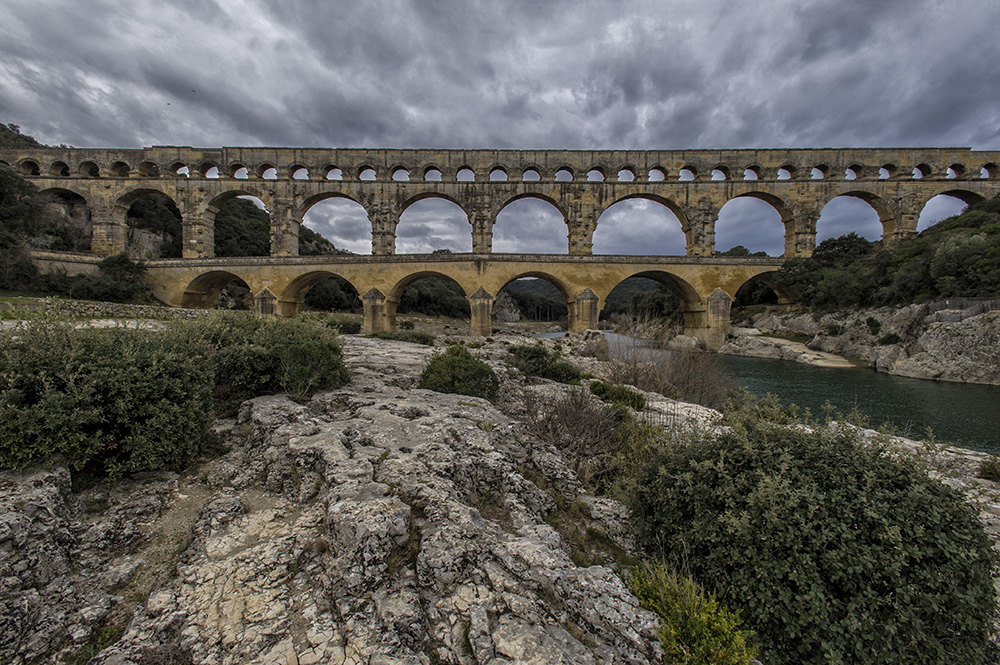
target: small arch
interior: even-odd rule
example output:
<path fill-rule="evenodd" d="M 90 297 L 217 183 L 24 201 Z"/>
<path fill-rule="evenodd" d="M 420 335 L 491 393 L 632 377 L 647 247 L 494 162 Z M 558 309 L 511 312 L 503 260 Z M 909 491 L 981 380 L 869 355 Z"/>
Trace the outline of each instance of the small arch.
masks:
<path fill-rule="evenodd" d="M 359 180 L 364 181 L 375 181 L 377 178 L 377 171 L 372 167 L 368 166 L 364 166 L 359 169 L 358 174 Z"/>
<path fill-rule="evenodd" d="M 295 180 L 310 180 L 310 174 L 308 168 L 304 166 L 300 165 L 295 165 L 290 168 L 291 178 Z"/>
<path fill-rule="evenodd" d="M 678 177 L 678 181 L 691 181 L 695 180 L 696 173 L 691 167 L 685 167 L 679 170 Z"/>
<path fill-rule="evenodd" d="M 522 181 L 540 181 L 541 177 L 539 171 L 534 168 L 529 168 L 524 170 L 522 174 Z"/>
<path fill-rule="evenodd" d="M 898 167 L 893 164 L 885 164 L 880 168 L 879 173 L 879 179 L 887 179 L 892 178 L 896 176 L 898 172 Z"/>
<path fill-rule="evenodd" d="M 388 296 L 389 302 L 395 302 L 395 313 L 417 312 L 431 316 L 442 316 L 463 319 L 471 319 L 471 312 L 467 294 L 461 285 L 451 277 L 441 272 L 428 270 L 406 276 L 395 285 Z"/>
<path fill-rule="evenodd" d="M 497 215 L 493 230 L 493 248 L 495 252 L 568 254 L 568 230 L 564 213 L 553 199 L 539 194 L 522 194 L 506 201 Z"/>
<path fill-rule="evenodd" d="M 245 180 L 249 179 L 249 170 L 246 166 L 239 164 L 233 164 L 230 169 L 230 174 L 232 178 L 238 179 Z"/>
<path fill-rule="evenodd" d="M 205 177 L 210 177 L 209 174 L 211 172 L 215 174 L 215 177 L 218 177 L 218 170 L 217 165 L 212 162 L 202 162 L 197 168 L 197 172 L 200 176 Z"/>
<path fill-rule="evenodd" d="M 399 182 L 408 182 L 410 179 L 410 174 L 407 169 L 402 167 L 397 167 L 392 173 L 391 180 Z"/>
<path fill-rule="evenodd" d="M 922 163 L 913 167 L 912 172 L 912 179 L 921 179 L 928 176 L 932 173 L 932 169 L 928 164 Z"/>
<path fill-rule="evenodd" d="M 810 179 L 815 180 L 821 180 L 826 178 L 826 172 L 822 166 L 816 166 L 811 169 L 810 174 Z"/>
<path fill-rule="evenodd" d="M 778 168 L 776 175 L 776 180 L 788 180 L 792 179 L 794 170 L 790 168 L 786 165 Z"/>
<path fill-rule="evenodd" d="M 457 171 L 456 176 L 456 180 L 459 182 L 470 182 L 475 181 L 475 174 L 473 170 L 467 167 L 462 167 Z"/>
<path fill-rule="evenodd" d="M 497 167 L 490 171 L 489 176 L 489 181 L 507 181 L 508 177 L 507 172 L 503 168 Z"/>
<path fill-rule="evenodd" d="M 711 180 L 716 181 L 721 181 L 729 179 L 729 168 L 720 165 L 715 167 L 711 172 Z"/>
<path fill-rule="evenodd" d="M 538 321 L 567 323 L 569 315 L 566 290 L 565 286 L 551 276 L 541 273 L 527 273 L 508 280 L 497 292 L 497 303 L 504 299 L 512 309 L 520 315 L 518 320 L 523 319 Z M 499 317 L 499 308 L 494 304 L 494 319 L 502 323 L 508 323 L 513 321 L 501 321 Z"/>
<path fill-rule="evenodd" d="M 70 176 L 70 170 L 67 164 L 62 161 L 55 161 L 50 165 L 49 172 L 49 176 L 60 177 L 66 177 Z"/>
<path fill-rule="evenodd" d="M 948 179 L 957 179 L 960 173 L 954 166 L 950 166 L 946 169 L 945 178 Z"/>
<path fill-rule="evenodd" d="M 656 167 L 649 170 L 647 178 L 648 182 L 661 182 L 666 180 L 666 172 L 664 168 Z"/>
<path fill-rule="evenodd" d="M 208 309 L 216 308 L 250 310 L 253 306 L 253 296 L 246 282 L 232 272 L 221 270 L 213 270 L 202 274 L 191 281 L 185 290 L 181 300 L 181 307 Z"/>
<path fill-rule="evenodd" d="M 276 180 L 277 178 L 277 170 L 271 163 L 264 163 L 259 166 L 257 170 L 257 176 L 263 179 Z"/>
<path fill-rule="evenodd" d="M 744 171 L 744 180 L 758 180 L 760 177 L 761 167 L 757 165 L 753 165 L 745 168 Z"/>
<path fill-rule="evenodd" d="M 220 179 L 220 171 L 217 166 L 213 166 L 204 172 L 204 177 L 208 179 Z"/>
<path fill-rule="evenodd" d="M 341 168 L 334 166 L 329 166 L 325 168 L 325 180 L 343 180 L 343 173 Z"/>
<path fill-rule="evenodd" d="M 367 212 L 361 204 L 345 194 L 338 192 L 326 192 L 309 198 L 298 211 L 299 218 L 303 220 L 303 224 L 333 244 L 336 248 L 358 254 L 371 254 L 372 246 L 372 226 Z"/>
<path fill-rule="evenodd" d="M 130 169 L 129 165 L 121 161 L 115 161 L 110 168 L 110 173 L 116 177 L 127 178 L 130 174 Z"/>
<path fill-rule="evenodd" d="M 427 253 L 443 250 L 451 252 L 472 252 L 472 239 L 468 214 L 455 200 L 442 194 L 430 192 L 418 195 L 406 202 L 400 215 L 396 233 L 396 254 Z"/>
<path fill-rule="evenodd" d="M 142 177 L 152 178 L 159 177 L 160 173 L 158 164 L 148 160 L 140 163 L 138 167 L 138 174 Z"/>
<path fill-rule="evenodd" d="M 618 182 L 631 182 L 635 181 L 635 175 L 634 171 L 630 168 L 626 167 L 618 171 L 617 178 Z"/>
<path fill-rule="evenodd" d="M 857 180 L 863 172 L 861 167 L 858 165 L 853 165 L 846 168 L 844 174 L 844 179 L 850 181 Z"/>
<path fill-rule="evenodd" d="M 555 181 L 560 182 L 568 182 L 573 180 L 574 178 L 572 171 L 566 168 L 559 168 L 554 175 Z"/>
<path fill-rule="evenodd" d="M 424 172 L 424 180 L 430 182 L 441 182 L 443 179 L 443 175 L 441 170 L 435 167 L 428 167 Z"/>
<path fill-rule="evenodd" d="M 645 195 L 637 195 L 618 200 L 604 210 L 599 217 L 593 236 L 593 254 L 650 255 L 670 255 L 683 256 L 686 252 L 686 239 L 678 208 L 667 200 Z"/>
<path fill-rule="evenodd" d="M 20 162 L 18 169 L 18 172 L 23 176 L 36 176 L 40 175 L 40 171 L 38 163 L 33 160 L 27 159 Z"/>
<path fill-rule="evenodd" d="M 303 303 L 308 309 L 322 311 L 346 311 L 357 312 L 361 307 L 361 301 L 356 286 L 344 276 L 328 270 L 319 270 L 298 276 L 287 285 L 278 298 L 282 301 Z"/>
<path fill-rule="evenodd" d="M 995 163 L 990 162 L 983 165 L 980 170 L 980 177 L 983 179 L 989 179 L 993 177 L 997 173 L 998 165 Z"/>
<path fill-rule="evenodd" d="M 188 165 L 182 162 L 174 162 L 169 168 L 169 172 L 175 176 L 184 177 L 189 177 L 190 169 Z"/>
<path fill-rule="evenodd" d="M 100 177 L 100 170 L 97 164 L 92 161 L 83 161 L 79 167 L 78 172 L 81 176 L 95 178 Z"/>
<path fill-rule="evenodd" d="M 596 167 L 589 170 L 586 178 L 588 182 L 602 182 L 605 180 L 605 176 L 604 171 Z"/>

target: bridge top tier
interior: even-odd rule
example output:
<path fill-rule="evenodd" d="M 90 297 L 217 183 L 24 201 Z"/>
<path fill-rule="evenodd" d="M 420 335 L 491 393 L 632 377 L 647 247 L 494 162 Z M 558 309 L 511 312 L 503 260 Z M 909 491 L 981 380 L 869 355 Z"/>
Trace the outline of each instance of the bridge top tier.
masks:
<path fill-rule="evenodd" d="M 101 177 L 186 177 L 266 179 L 423 180 L 462 181 L 519 180 L 637 180 L 720 179 L 743 180 L 746 171 L 759 180 L 831 178 L 842 179 L 850 172 L 852 179 L 867 180 L 921 177 L 935 179 L 1000 179 L 1000 151 L 977 151 L 970 148 L 850 148 L 694 150 L 508 150 L 346 149 L 243 147 L 206 148 L 156 146 L 140 149 L 90 148 L 0 148 L 0 160 L 27 176 L 96 178 Z"/>

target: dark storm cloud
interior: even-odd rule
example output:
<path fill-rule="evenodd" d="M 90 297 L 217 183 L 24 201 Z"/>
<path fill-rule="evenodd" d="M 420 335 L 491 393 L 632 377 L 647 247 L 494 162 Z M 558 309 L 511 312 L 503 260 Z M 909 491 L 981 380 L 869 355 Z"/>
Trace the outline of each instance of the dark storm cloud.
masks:
<path fill-rule="evenodd" d="M 1000 3 L 977 0 L 850 0 L 730 2 L 627 0 L 622 2 L 411 0 L 353 3 L 268 2 L 261 0 L 135 2 L 40 0 L 11 6 L 0 24 L 0 118 L 49 143 L 83 146 L 226 145 L 547 148 L 660 148 L 966 145 L 983 149 L 1000 148 L 999 41 L 993 33 L 1000 20 Z M 465 246 L 468 229 L 453 225 L 432 231 L 432 241 L 448 248 Z M 529 237 L 566 252 L 565 238 L 537 231 L 537 217 L 522 222 Z M 357 223 L 340 240 L 356 245 Z"/>

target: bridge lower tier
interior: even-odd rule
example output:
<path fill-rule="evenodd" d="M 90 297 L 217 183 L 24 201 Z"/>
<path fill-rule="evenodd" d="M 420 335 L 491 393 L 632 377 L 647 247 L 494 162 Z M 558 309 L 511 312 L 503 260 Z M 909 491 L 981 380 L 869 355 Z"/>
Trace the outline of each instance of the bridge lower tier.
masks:
<path fill-rule="evenodd" d="M 236 277 L 245 282 L 253 294 L 259 311 L 285 317 L 297 316 L 309 289 L 333 275 L 344 279 L 357 290 L 364 307 L 364 330 L 369 333 L 396 329 L 396 308 L 406 286 L 426 276 L 442 276 L 455 281 L 463 290 L 471 308 L 471 335 L 484 337 L 492 333 L 492 308 L 498 293 L 508 282 L 528 276 L 547 280 L 559 289 L 569 310 L 568 330 L 576 333 L 594 327 L 612 289 L 628 277 L 648 277 L 665 285 L 678 297 L 684 316 L 685 333 L 701 340 L 708 349 L 719 349 L 728 335 L 731 304 L 740 286 L 756 276 L 767 280 L 781 265 L 784 259 L 762 258 L 508 254 L 494 253 L 367 256 L 256 257 L 154 260 L 147 263 L 146 279 L 156 298 L 173 307 L 214 308 L 224 287 Z M 41 270 L 63 269 L 69 274 L 95 272 L 100 256 L 35 251 L 32 258 Z"/>

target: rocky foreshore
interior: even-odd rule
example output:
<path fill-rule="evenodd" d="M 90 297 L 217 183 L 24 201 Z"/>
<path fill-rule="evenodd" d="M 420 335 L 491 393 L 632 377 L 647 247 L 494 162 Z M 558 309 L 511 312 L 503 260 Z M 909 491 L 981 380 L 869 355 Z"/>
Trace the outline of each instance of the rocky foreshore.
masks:
<path fill-rule="evenodd" d="M 353 375 L 349 384 L 299 405 L 280 395 L 245 402 L 236 421 L 219 422 L 217 432 L 230 451 L 182 474 L 147 474 L 113 485 L 72 492 L 65 469 L 0 475 L 0 663 L 87 662 L 110 665 L 265 663 L 399 665 L 442 663 L 659 663 L 658 618 L 640 607 L 615 565 L 616 554 L 631 551 L 626 508 L 610 499 L 589 496 L 560 451 L 529 436 L 521 424 L 485 400 L 416 389 L 419 372 L 435 349 L 399 342 L 347 336 L 344 351 Z M 974 478 L 981 454 L 896 439 L 892 443 L 926 456 L 931 473 L 967 493 L 995 541 L 1000 527 L 1000 485 Z M 710 425 L 716 416 L 710 409 L 659 398 L 650 401 L 651 415 L 665 422 Z M 605 544 L 580 561 L 567 539 L 566 523 Z M 498 338 L 474 352 L 506 376 L 505 343 L 523 340 Z M 544 392 L 568 388 L 543 381 L 526 389 Z M 561 341 L 564 350 L 583 346 L 583 337 Z"/>
<path fill-rule="evenodd" d="M 787 359 L 814 364 L 829 364 L 834 357 L 857 359 L 878 371 L 906 377 L 993 385 L 1000 385 L 1000 309 L 983 312 L 981 306 L 970 306 L 958 300 L 954 305 L 944 302 L 931 305 L 915 305 L 823 314 L 766 312 L 755 315 L 743 321 L 720 351 L 725 354 Z M 795 344 L 782 336 L 800 337 L 809 341 Z"/>

